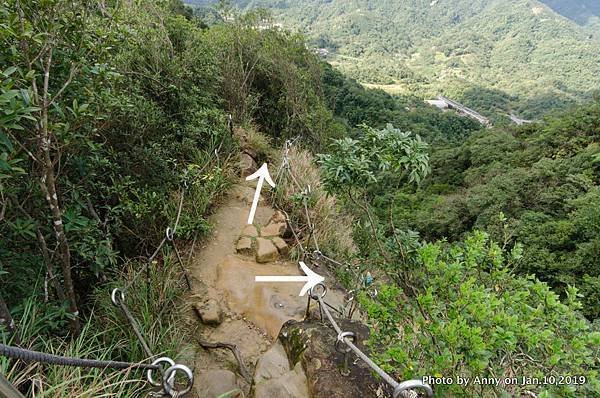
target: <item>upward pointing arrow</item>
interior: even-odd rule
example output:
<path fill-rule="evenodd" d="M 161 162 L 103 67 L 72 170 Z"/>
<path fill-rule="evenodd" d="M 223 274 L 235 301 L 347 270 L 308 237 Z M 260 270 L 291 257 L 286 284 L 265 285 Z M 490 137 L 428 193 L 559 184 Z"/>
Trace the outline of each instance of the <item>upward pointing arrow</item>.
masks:
<path fill-rule="evenodd" d="M 267 164 L 263 162 L 263 165 L 254 173 L 247 177 L 246 176 L 246 181 L 250 181 L 258 178 L 258 181 L 253 201 L 249 215 L 247 224 L 252 224 L 253 222 L 260 195 L 261 190 L 265 179 L 269 185 L 274 188 L 275 184 L 271 178 L 268 169 Z"/>
<path fill-rule="evenodd" d="M 304 296 L 307 291 L 319 283 L 324 282 L 324 277 L 321 276 L 312 271 L 304 262 L 300 261 L 299 264 L 306 276 L 255 276 L 255 282 L 306 282 L 302 288 L 300 292 L 299 296 Z"/>

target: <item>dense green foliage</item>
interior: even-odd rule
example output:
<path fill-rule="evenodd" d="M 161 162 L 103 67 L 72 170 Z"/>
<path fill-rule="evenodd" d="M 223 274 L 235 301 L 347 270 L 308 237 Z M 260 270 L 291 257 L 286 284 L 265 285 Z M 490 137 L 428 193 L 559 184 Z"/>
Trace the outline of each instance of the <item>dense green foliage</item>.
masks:
<path fill-rule="evenodd" d="M 591 319 L 599 317 L 600 299 L 598 292 L 600 269 L 597 262 L 600 257 L 599 227 L 600 223 L 599 170 L 600 138 L 600 102 L 596 102 L 558 117 L 549 118 L 541 123 L 520 128 L 487 130 L 473 136 L 457 148 L 438 149 L 432 156 L 432 176 L 414 193 L 398 193 L 394 199 L 397 218 L 403 220 L 403 226 L 420 231 L 427 240 L 446 239 L 459 240 L 474 227 L 487 230 L 493 239 L 510 248 L 517 242 L 524 244 L 524 255 L 514 271 L 523 274 L 532 273 L 564 293 L 569 285 L 576 286 L 583 295 L 584 313 Z"/>
<path fill-rule="evenodd" d="M 510 272 L 518 258 L 517 253 L 505 254 L 498 245 L 489 242 L 485 233 L 476 233 L 467 237 L 463 243 L 452 245 L 441 243 L 423 245 L 418 252 L 419 263 L 411 273 L 412 282 L 419 289 L 410 299 L 395 285 L 383 285 L 376 299 L 363 295 L 362 300 L 373 323 L 373 343 L 389 348 L 379 357 L 386 369 L 396 373 L 400 379 L 415 378 L 425 375 L 452 378 L 453 385 L 435 385 L 436 396 L 520 396 L 526 391 L 534 391 L 538 397 L 567 397 L 596 396 L 599 392 L 597 361 L 600 333 L 591 333 L 589 325 L 577 312 L 579 306 L 574 289 L 570 289 L 565 304 L 543 283 L 533 278 L 517 278 Z M 523 376 L 534 377 L 543 380 L 552 375 L 556 377 L 571 375 L 584 376 L 574 385 L 537 385 L 521 381 Z M 497 386 L 476 384 L 475 378 L 499 378 L 502 383 Z M 457 375 L 470 380 L 470 385 L 457 385 Z M 507 385 L 503 382 L 506 377 L 516 377 L 518 381 Z"/>
<path fill-rule="evenodd" d="M 563 108 L 582 98 L 589 98 L 591 91 L 600 88 L 600 38 L 584 28 L 554 12 L 541 2 L 534 0 L 476 0 L 434 1 L 414 0 L 398 2 L 357 0 L 332 1 L 306 0 L 300 1 L 242 0 L 232 2 L 242 7 L 263 7 L 272 9 L 278 21 L 291 28 L 299 30 L 311 38 L 314 46 L 329 50 L 328 61 L 361 82 L 382 84 L 386 89 L 428 97 L 442 92 L 499 121 L 512 111 L 525 118 L 537 118 L 549 110 Z M 582 9 L 570 4 L 560 9 L 575 15 L 581 14 Z M 195 0 L 189 2 L 204 5 L 212 2 Z M 584 8 L 584 13 L 591 13 L 597 6 Z M 581 5 L 580 0 L 560 2 Z"/>
<path fill-rule="evenodd" d="M 11 306 L 32 293 L 31 287 L 41 275 L 58 273 L 46 257 L 56 257 L 62 265 L 69 263 L 58 250 L 54 253 L 55 233 L 50 210 L 56 203 L 45 203 L 44 182 L 51 178 L 44 170 L 51 164 L 56 193 L 67 239 L 76 293 L 83 301 L 88 287 L 114 273 L 121 256 L 138 255 L 163 236 L 165 228 L 174 216 L 177 203 L 173 195 L 185 179 L 191 188 L 189 193 L 196 205 L 187 209 L 180 225 L 183 238 L 207 228 L 203 216 L 213 196 L 223 185 L 222 170 L 210 169 L 211 180 L 201 170 L 217 146 L 230 151 L 232 139 L 228 134 L 225 115 L 214 104 L 218 84 L 216 63 L 204 35 L 182 16 L 172 15 L 165 19 L 163 29 L 153 26 L 151 14 L 134 9 L 110 10 L 116 14 L 103 13 L 91 4 L 52 2 L 5 3 L 2 9 L 10 25 L 3 27 L 2 68 L 13 91 L 11 103 L 24 103 L 22 111 L 29 111 L 29 118 L 3 126 L 0 134 L 3 163 L 0 187 L 4 220 L 1 225 L 0 260 L 3 276 L 3 295 Z M 48 162 L 44 161 L 43 143 L 49 141 Z M 32 121 L 47 123 L 45 132 Z M 73 16 L 83 12 L 84 18 L 78 19 Z M 60 309 L 64 303 L 54 302 Z"/>
<path fill-rule="evenodd" d="M 238 18 L 238 27 L 232 30 L 230 24 L 219 24 L 212 27 L 208 33 L 210 41 L 218 53 L 223 76 L 221 80 L 221 86 L 226 108 L 233 114 L 236 120 L 252 119 L 267 135 L 280 140 L 301 135 L 317 149 L 331 137 L 340 137 L 343 133 L 343 126 L 335 121 L 332 114 L 323 101 L 321 86 L 322 66 L 317 57 L 308 50 L 301 36 L 276 29 L 257 29 L 257 26 L 268 27 L 273 26 L 267 14 L 259 13 L 242 16 L 231 14 L 230 18 Z"/>
<path fill-rule="evenodd" d="M 333 142 L 331 154 L 321 156 L 323 180 L 330 192 L 336 192 L 357 219 L 354 234 L 363 271 L 375 275 L 377 295 L 363 291 L 361 298 L 374 332 L 371 342 L 374 351 L 387 347 L 378 359 L 401 380 L 430 374 L 447 377 L 490 378 L 583 375 L 587 381 L 556 386 L 517 382 L 510 385 L 484 386 L 480 384 L 436 386 L 436 396 L 515 396 L 531 390 L 539 396 L 594 396 L 599 393 L 597 362 L 600 336 L 583 316 L 580 299 L 583 292 L 583 313 L 595 318 L 598 305 L 598 168 L 598 104 L 592 104 L 567 116 L 517 130 L 487 130 L 477 134 L 456 149 L 437 149 L 431 162 L 434 174 L 415 192 L 411 181 L 417 182 L 429 171 L 425 145 L 390 126 L 380 131 L 365 127 L 356 140 L 348 138 Z M 443 239 L 448 228 L 460 228 L 450 245 Z M 563 293 L 563 299 L 538 277 L 549 282 Z M 426 238 L 437 243 L 424 243 L 415 230 L 421 231 Z M 356 280 L 349 276 L 352 286 L 366 282 L 364 278 Z M 471 184 L 464 189 L 449 182 Z M 469 232 L 474 228 L 489 230 L 489 234 L 481 231 Z"/>
<path fill-rule="evenodd" d="M 384 181 L 397 185 L 406 179 L 410 182 L 419 182 L 429 173 L 427 146 L 418 135 L 413 138 L 410 133 L 401 132 L 390 124 L 380 131 L 367 126 L 362 126 L 361 134 L 356 139 L 346 138 L 334 141 L 331 146 L 331 154 L 322 155 L 319 160 L 323 167 L 323 181 L 330 190 L 337 191 L 345 189 L 354 190 L 359 189 L 369 193 L 380 192 L 379 184 Z"/>

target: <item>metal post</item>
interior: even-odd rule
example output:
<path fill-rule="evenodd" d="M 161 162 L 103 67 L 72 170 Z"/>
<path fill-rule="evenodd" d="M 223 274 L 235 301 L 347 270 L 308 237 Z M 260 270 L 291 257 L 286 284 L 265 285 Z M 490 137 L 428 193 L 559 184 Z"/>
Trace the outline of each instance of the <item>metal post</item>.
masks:
<path fill-rule="evenodd" d="M 349 376 L 350 374 L 349 363 L 348 365 L 349 357 L 349 352 L 345 352 L 344 354 L 343 361 L 343 367 L 341 372 L 342 376 Z"/>

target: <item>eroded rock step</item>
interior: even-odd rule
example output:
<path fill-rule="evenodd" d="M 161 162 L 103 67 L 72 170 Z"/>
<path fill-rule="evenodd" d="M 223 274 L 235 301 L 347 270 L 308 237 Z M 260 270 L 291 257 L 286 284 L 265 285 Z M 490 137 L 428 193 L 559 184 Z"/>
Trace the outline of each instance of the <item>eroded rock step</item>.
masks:
<path fill-rule="evenodd" d="M 225 342 L 237 345 L 246 366 L 253 375 L 253 380 L 245 380 L 238 375 L 238 365 L 230 351 L 220 349 L 204 351 L 197 366 L 199 377 L 195 386 L 196 396 L 200 398 L 235 397 L 243 393 L 245 397 L 278 398 L 332 397 L 325 393 L 322 384 L 315 382 L 315 369 L 325 367 L 330 372 L 336 371 L 340 378 L 328 377 L 331 383 L 347 383 L 351 380 L 342 378 L 336 365 L 339 358 L 320 358 L 311 354 L 302 359 L 293 353 L 299 348 L 283 340 L 282 333 L 289 333 L 286 322 L 291 321 L 300 326 L 306 314 L 307 298 L 298 296 L 301 286 L 297 283 L 255 283 L 255 275 L 302 275 L 297 263 L 286 261 L 290 248 L 284 237 L 290 236 L 283 214 L 265 205 L 261 197 L 255 219 L 257 225 L 247 225 L 246 221 L 254 190 L 241 184 L 234 188 L 230 201 L 220 208 L 213 218 L 213 238 L 204 245 L 192 270 L 197 281 L 193 308 L 204 325 L 200 330 L 202 340 L 213 342 Z M 319 333 L 304 333 L 315 337 L 303 343 L 311 346 L 324 347 L 336 338 L 334 331 L 321 324 L 323 338 L 327 335 L 327 342 L 318 343 Z M 344 293 L 331 287 L 327 297 L 329 303 L 337 307 L 344 302 Z M 313 353 L 312 347 L 306 353 Z M 361 396 L 372 396 L 368 393 Z M 344 395 L 347 389 L 342 389 Z"/>

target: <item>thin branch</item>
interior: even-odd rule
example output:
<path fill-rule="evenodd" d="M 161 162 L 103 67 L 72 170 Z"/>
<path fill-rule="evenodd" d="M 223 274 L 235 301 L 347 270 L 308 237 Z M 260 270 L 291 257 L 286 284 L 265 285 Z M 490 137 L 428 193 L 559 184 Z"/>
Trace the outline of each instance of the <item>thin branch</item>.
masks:
<path fill-rule="evenodd" d="M 237 345 L 229 343 L 219 342 L 214 343 L 208 342 L 198 339 L 196 339 L 197 341 L 203 348 L 208 349 L 225 348 L 231 350 L 235 358 L 238 363 L 240 370 L 240 374 L 247 382 L 252 383 L 252 378 L 250 374 L 243 361 L 241 354 Z"/>
<path fill-rule="evenodd" d="M 350 188 L 347 191 L 348 196 L 354 204 L 364 211 L 368 218 L 373 236 L 381 254 L 384 258 L 386 262 L 390 262 L 390 258 L 389 258 L 380 241 L 375 225 L 374 220 L 368 208 L 368 203 L 365 197 L 365 205 L 361 204 L 351 193 Z"/>
<path fill-rule="evenodd" d="M 394 240 L 398 247 L 403 260 L 405 261 L 406 259 L 405 253 L 403 247 L 403 246 L 400 242 L 395 231 L 396 230 L 393 215 L 393 201 L 390 205 L 389 210 L 389 214 L 390 224 L 392 228 L 392 233 Z"/>
<path fill-rule="evenodd" d="M 2 208 L 0 211 L 0 222 L 3 221 L 5 214 L 8 199 L 5 199 L 4 195 L 3 186 L 4 185 L 0 184 L 0 198 L 2 202 Z"/>
<path fill-rule="evenodd" d="M 79 65 L 77 65 L 73 64 L 70 69 L 69 75 L 67 79 L 63 85 L 59 90 L 57 93 L 48 104 L 48 107 L 52 106 L 59 99 L 66 89 L 71 83 L 75 75 L 78 71 L 79 67 Z M 46 92 L 46 88 L 45 86 L 45 90 Z"/>
<path fill-rule="evenodd" d="M 11 137 L 14 142 L 16 142 L 19 147 L 25 152 L 26 152 L 29 157 L 34 161 L 38 163 L 40 163 L 40 160 L 22 144 L 10 131 L 6 130 L 7 134 Z"/>
<path fill-rule="evenodd" d="M 44 110 L 46 113 L 49 106 L 48 101 L 49 82 L 50 78 L 50 71 L 52 63 L 53 49 L 54 48 L 50 47 L 48 53 L 46 61 L 46 65 L 44 67 L 43 93 L 43 104 Z"/>
<path fill-rule="evenodd" d="M 66 298 L 63 291 L 57 281 L 52 268 L 52 262 L 46 242 L 44 237 L 39 228 L 38 227 L 37 234 L 38 240 L 43 259 L 47 269 L 48 275 L 51 281 L 59 299 L 61 302 L 65 302 Z"/>

